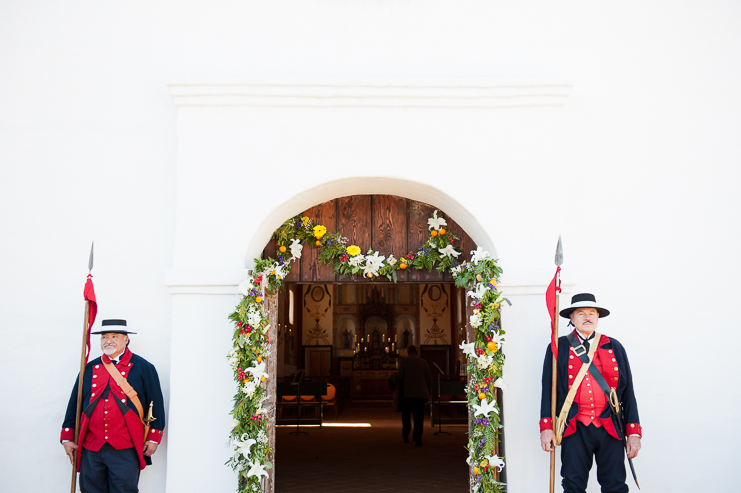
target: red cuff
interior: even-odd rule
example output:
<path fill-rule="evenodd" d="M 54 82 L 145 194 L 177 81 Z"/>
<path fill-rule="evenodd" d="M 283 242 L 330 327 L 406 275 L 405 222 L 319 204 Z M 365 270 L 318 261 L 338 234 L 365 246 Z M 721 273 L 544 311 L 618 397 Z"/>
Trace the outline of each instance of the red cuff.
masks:
<path fill-rule="evenodd" d="M 549 429 L 549 430 L 553 430 L 554 429 L 552 421 L 553 420 L 549 417 L 545 417 L 547 418 L 542 418 L 539 423 L 540 427 L 540 432 Z"/>
<path fill-rule="evenodd" d="M 641 437 L 642 437 L 642 429 L 640 424 L 636 423 L 628 423 L 626 426 L 626 435 L 628 436 L 633 435 L 637 435 Z"/>
<path fill-rule="evenodd" d="M 60 441 L 60 442 L 66 440 L 73 441 L 75 437 L 75 432 L 74 428 L 63 428 L 61 432 Z"/>
<path fill-rule="evenodd" d="M 161 441 L 163 436 L 163 432 L 161 430 L 151 429 L 150 430 L 147 437 L 145 441 L 150 441 L 155 442 L 159 444 Z"/>

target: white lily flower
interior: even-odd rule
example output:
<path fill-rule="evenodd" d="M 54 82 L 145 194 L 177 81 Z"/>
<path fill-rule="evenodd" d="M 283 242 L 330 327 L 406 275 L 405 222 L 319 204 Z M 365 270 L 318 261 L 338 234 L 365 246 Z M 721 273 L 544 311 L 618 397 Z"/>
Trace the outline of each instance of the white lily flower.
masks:
<path fill-rule="evenodd" d="M 249 381 L 243 384 L 243 393 L 249 397 L 253 396 L 257 388 L 257 385 L 255 381 Z"/>
<path fill-rule="evenodd" d="M 488 284 L 482 283 L 477 283 L 473 291 L 468 291 L 467 296 L 480 300 L 485 294 L 488 289 Z"/>
<path fill-rule="evenodd" d="M 484 354 L 484 355 L 479 356 L 476 358 L 477 362 L 477 366 L 480 370 L 484 370 L 488 368 L 492 365 L 493 361 L 493 356 Z"/>
<path fill-rule="evenodd" d="M 252 367 L 247 368 L 246 371 L 252 374 L 255 381 L 260 381 L 263 376 L 266 378 L 269 377 L 266 371 L 266 364 L 263 360 L 263 362 L 259 363 Z"/>
<path fill-rule="evenodd" d="M 477 313 L 475 314 L 474 314 L 469 317 L 470 323 L 473 328 L 476 328 L 482 325 L 481 319 L 479 314 Z"/>
<path fill-rule="evenodd" d="M 432 229 L 439 230 L 443 226 L 448 225 L 444 218 L 441 217 L 437 218 L 437 210 L 434 210 L 433 217 L 428 219 L 428 229 Z"/>
<path fill-rule="evenodd" d="M 303 245 L 301 244 L 299 239 L 292 239 L 291 242 L 290 249 L 292 257 L 291 258 L 292 261 L 301 257 L 302 253 Z"/>
<path fill-rule="evenodd" d="M 457 258 L 460 254 L 461 252 L 456 251 L 453 245 L 448 245 L 444 248 L 440 249 L 437 250 L 441 253 L 440 254 L 446 257 L 451 257 Z"/>
<path fill-rule="evenodd" d="M 379 269 L 381 267 L 385 258 L 385 256 L 379 256 L 378 252 L 375 252 L 371 255 L 366 255 L 365 259 L 366 261 L 366 265 L 371 265 L 375 266 Z"/>
<path fill-rule="evenodd" d="M 283 279 L 281 278 L 285 277 L 284 266 L 277 264 L 274 267 L 274 275 L 279 279 Z"/>
<path fill-rule="evenodd" d="M 471 251 L 472 256 L 471 257 L 471 262 L 477 265 L 479 261 L 487 260 L 491 258 L 490 254 L 484 250 L 479 245 L 475 251 Z"/>
<path fill-rule="evenodd" d="M 247 477 L 255 476 L 259 477 L 263 476 L 268 477 L 268 474 L 263 466 L 257 459 L 250 464 L 250 468 L 247 473 Z"/>
<path fill-rule="evenodd" d="M 387 263 L 392 266 L 396 264 L 397 263 L 397 259 L 392 255 L 394 254 L 390 254 L 387 259 Z"/>
<path fill-rule="evenodd" d="M 493 384 L 494 386 L 503 390 L 507 390 L 505 389 L 509 386 L 504 382 L 503 378 L 499 377 Z"/>
<path fill-rule="evenodd" d="M 500 350 L 504 342 L 504 336 L 500 334 L 494 332 L 491 337 L 493 342 L 496 344 L 498 349 Z"/>
<path fill-rule="evenodd" d="M 496 455 L 492 455 L 485 457 L 491 467 L 497 467 L 499 472 L 501 472 L 501 471 L 505 465 L 504 461 L 495 454 Z"/>
<path fill-rule="evenodd" d="M 485 399 L 479 404 L 473 404 L 474 412 L 474 416 L 481 415 L 486 418 L 492 412 L 499 415 L 499 411 L 496 407 L 496 403 L 495 399 L 490 402 Z"/>
<path fill-rule="evenodd" d="M 236 450 L 237 454 L 241 454 L 245 459 L 245 460 L 249 461 L 250 451 L 251 446 L 255 444 L 257 440 L 251 439 L 246 440 L 237 442 L 236 445 Z"/>
<path fill-rule="evenodd" d="M 378 275 L 379 266 L 378 266 L 371 264 L 366 264 L 363 268 L 363 275 L 367 277 L 369 273 L 373 275 Z"/>
<path fill-rule="evenodd" d="M 235 419 L 234 419 L 232 415 L 231 414 L 229 419 L 230 425 L 230 432 L 234 430 L 240 423 L 240 421 Z"/>
<path fill-rule="evenodd" d="M 459 347 L 463 352 L 466 356 L 470 358 L 475 357 L 475 343 L 470 343 L 462 342 L 459 346 Z"/>
<path fill-rule="evenodd" d="M 365 255 L 359 254 L 350 258 L 348 261 L 348 265 L 353 266 L 351 267 L 356 267 L 360 266 L 365 259 Z"/>
<path fill-rule="evenodd" d="M 258 309 L 254 310 L 250 310 L 247 314 L 247 320 L 249 325 L 253 327 L 257 327 L 261 324 L 262 320 L 262 316 Z"/>
<path fill-rule="evenodd" d="M 239 285 L 237 289 L 237 294 L 238 294 L 244 297 L 248 296 L 249 292 L 252 288 L 252 282 L 251 278 L 246 280 L 242 281 Z"/>

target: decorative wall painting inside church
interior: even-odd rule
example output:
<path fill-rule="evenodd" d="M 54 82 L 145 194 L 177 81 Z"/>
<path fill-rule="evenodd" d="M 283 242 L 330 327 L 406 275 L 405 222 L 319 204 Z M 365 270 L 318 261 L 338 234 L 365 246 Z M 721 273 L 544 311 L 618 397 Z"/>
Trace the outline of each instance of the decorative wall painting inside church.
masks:
<path fill-rule="evenodd" d="M 332 345 L 333 331 L 332 292 L 329 288 L 330 286 L 323 284 L 305 285 L 303 299 L 303 345 L 307 346 L 316 345 Z"/>
<path fill-rule="evenodd" d="M 426 345 L 446 345 L 450 344 L 450 333 L 451 327 L 448 286 L 442 284 L 425 284 L 420 295 L 420 336 L 421 344 Z"/>

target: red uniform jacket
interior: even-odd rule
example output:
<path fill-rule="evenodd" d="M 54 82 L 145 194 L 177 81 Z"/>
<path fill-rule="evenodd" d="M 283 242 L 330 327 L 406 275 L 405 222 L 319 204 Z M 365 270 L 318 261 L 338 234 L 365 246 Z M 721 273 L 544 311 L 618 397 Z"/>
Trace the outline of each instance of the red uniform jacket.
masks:
<path fill-rule="evenodd" d="M 134 447 L 138 453 L 141 470 L 147 465 L 147 458 L 143 457 L 144 426 L 134 405 L 117 385 L 102 363 L 111 361 L 105 354 L 87 363 L 83 384 L 83 410 L 80 423 L 80 433 L 78 443 L 87 450 L 98 451 L 106 442 L 118 450 Z M 146 440 L 160 443 L 165 425 L 164 402 L 157 373 L 153 365 L 142 358 L 134 354 L 127 348 L 116 367 L 132 386 L 136 392 L 146 415 L 150 402 L 153 402 L 153 415 L 156 419 L 152 424 Z M 68 406 L 61 434 L 61 440 L 74 440 L 75 430 L 75 420 L 78 386 L 76 380 Z M 77 469 L 79 470 L 81 454 L 77 453 Z"/>
<path fill-rule="evenodd" d="M 594 362 L 600 370 L 608 386 L 615 389 L 622 406 L 627 435 L 642 435 L 633 387 L 632 375 L 625 350 L 617 340 L 602 335 L 599 346 L 595 352 Z M 557 417 L 563 405 L 566 397 L 583 364 L 580 358 L 576 356 L 566 336 L 558 339 L 557 384 Z M 546 354 L 543 371 L 540 430 L 554 429 L 550 413 L 552 366 L 552 353 L 549 344 Z M 585 377 L 577 391 L 574 402 L 569 412 L 564 437 L 574 433 L 576 429 L 576 417 L 580 410 L 584 413 L 584 406 L 590 406 L 592 401 L 585 400 L 590 390 L 585 387 L 589 382 L 593 393 L 598 392 L 604 396 L 603 390 L 591 379 L 588 383 Z M 600 410 L 595 410 L 595 421 L 616 439 L 623 439 L 616 430 L 616 425 L 608 404 Z"/>

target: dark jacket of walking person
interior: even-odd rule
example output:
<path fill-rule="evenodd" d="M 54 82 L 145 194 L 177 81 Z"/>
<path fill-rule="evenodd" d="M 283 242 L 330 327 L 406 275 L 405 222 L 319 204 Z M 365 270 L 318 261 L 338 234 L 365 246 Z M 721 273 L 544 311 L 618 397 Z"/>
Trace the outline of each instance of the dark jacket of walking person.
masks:
<path fill-rule="evenodd" d="M 409 442 L 409 434 L 412 429 L 411 417 L 415 418 L 412 437 L 417 446 L 421 446 L 424 418 L 424 406 L 430 396 L 430 390 L 432 386 L 432 378 L 428 363 L 417 355 L 417 349 L 413 344 L 407 348 L 408 356 L 400 360 L 397 375 L 397 383 L 400 387 L 402 415 L 402 436 L 405 443 Z"/>

